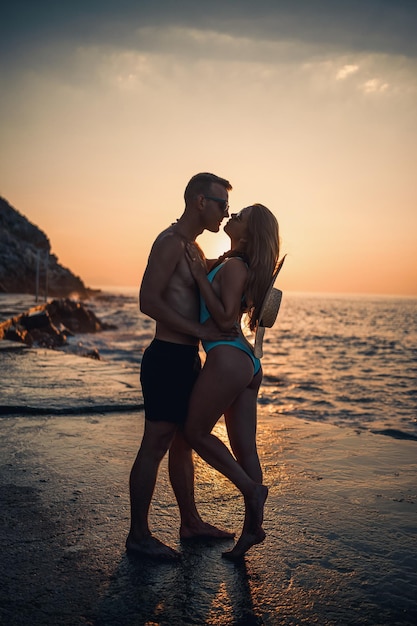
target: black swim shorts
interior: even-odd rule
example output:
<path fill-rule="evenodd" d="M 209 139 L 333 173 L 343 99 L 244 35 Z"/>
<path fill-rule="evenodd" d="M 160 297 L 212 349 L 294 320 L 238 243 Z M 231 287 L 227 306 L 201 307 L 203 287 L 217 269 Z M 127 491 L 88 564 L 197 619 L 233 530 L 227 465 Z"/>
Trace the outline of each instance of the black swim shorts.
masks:
<path fill-rule="evenodd" d="M 178 424 L 184 424 L 187 414 L 189 401 L 192 390 L 201 368 L 201 364 L 197 346 L 178 344 L 154 339 L 144 352 L 141 365 L 140 379 L 142 387 L 146 419 L 152 421 L 165 421 Z"/>

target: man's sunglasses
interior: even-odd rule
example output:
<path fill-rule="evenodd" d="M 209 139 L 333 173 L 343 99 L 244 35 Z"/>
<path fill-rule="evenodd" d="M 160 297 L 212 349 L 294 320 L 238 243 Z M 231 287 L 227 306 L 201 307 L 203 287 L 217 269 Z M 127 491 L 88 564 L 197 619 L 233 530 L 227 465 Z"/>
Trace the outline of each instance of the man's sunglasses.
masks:
<path fill-rule="evenodd" d="M 227 200 L 216 197 L 208 196 L 204 196 L 205 199 L 212 200 L 218 203 L 219 207 L 223 212 L 224 213 L 228 212 L 229 208 L 229 204 Z"/>

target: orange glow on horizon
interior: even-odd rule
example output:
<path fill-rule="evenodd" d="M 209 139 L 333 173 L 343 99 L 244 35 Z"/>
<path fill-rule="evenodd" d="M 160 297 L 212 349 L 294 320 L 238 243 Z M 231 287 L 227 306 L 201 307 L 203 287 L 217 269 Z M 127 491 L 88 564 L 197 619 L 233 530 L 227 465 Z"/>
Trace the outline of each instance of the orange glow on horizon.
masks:
<path fill-rule="evenodd" d="M 77 275 L 90 287 L 104 285 L 139 285 L 154 237 L 182 214 L 184 188 L 190 177 L 200 171 L 211 171 L 232 181 L 230 203 L 233 213 L 253 202 L 262 202 L 276 214 L 280 225 L 282 253 L 289 255 L 278 283 L 289 291 L 417 295 L 417 190 L 414 167 L 417 160 L 417 60 L 412 56 L 339 48 L 327 47 L 323 43 L 297 40 L 297 46 L 285 39 L 269 39 L 191 29 L 184 23 L 176 28 L 147 26 L 135 48 L 120 40 L 111 47 L 106 40 L 93 45 L 84 40 L 72 50 L 51 39 L 48 57 L 34 55 L 30 73 L 25 64 L 9 67 L 2 100 L 2 140 L 0 148 L 0 193 L 8 202 L 46 233 L 59 262 Z M 198 239 L 208 258 L 215 258 L 229 248 L 225 233 L 205 233 Z"/>

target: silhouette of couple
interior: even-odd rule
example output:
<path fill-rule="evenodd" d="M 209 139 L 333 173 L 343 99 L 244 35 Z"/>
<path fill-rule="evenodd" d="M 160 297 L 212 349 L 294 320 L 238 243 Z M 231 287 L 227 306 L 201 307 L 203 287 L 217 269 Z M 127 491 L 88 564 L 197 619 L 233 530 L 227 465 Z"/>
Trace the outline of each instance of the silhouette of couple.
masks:
<path fill-rule="evenodd" d="M 185 208 L 180 218 L 157 237 L 152 247 L 140 289 L 140 310 L 156 321 L 155 336 L 143 355 L 140 374 L 145 410 L 145 425 L 142 441 L 130 475 L 131 526 L 126 542 L 127 553 L 166 560 L 178 559 L 179 553 L 156 538 L 149 529 L 148 514 L 161 461 L 169 449 L 169 475 L 181 516 L 180 539 L 197 537 L 234 538 L 234 533 L 222 530 L 202 520 L 197 510 L 194 497 L 194 480 L 193 449 L 208 463 L 234 483 L 244 497 L 245 515 L 242 531 L 233 548 L 222 555 L 227 559 L 239 559 L 254 545 L 264 541 L 263 511 L 268 492 L 264 485 L 256 444 L 257 398 L 262 378 L 261 364 L 241 330 L 241 316 L 246 313 L 251 331 L 256 330 L 264 300 L 278 263 L 279 253 L 278 223 L 273 213 L 261 204 L 253 204 L 230 216 L 223 229 L 230 239 L 230 250 L 215 261 L 207 260 L 194 239 L 205 230 L 218 233 L 223 220 L 229 217 L 228 193 L 232 188 L 229 181 L 209 173 L 201 173 L 192 177 L 184 190 Z M 211 431 L 223 414 L 232 452 Z M 200 339 L 206 354 L 205 365 L 201 367 L 199 352 Z"/>

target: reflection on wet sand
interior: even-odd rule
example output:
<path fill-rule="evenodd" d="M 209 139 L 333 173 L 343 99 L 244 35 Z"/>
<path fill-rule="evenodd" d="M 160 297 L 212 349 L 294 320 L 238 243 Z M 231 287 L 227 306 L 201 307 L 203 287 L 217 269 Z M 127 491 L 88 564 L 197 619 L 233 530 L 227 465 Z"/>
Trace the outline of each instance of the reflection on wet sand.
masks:
<path fill-rule="evenodd" d="M 259 451 L 269 495 L 265 512 L 266 541 L 249 550 L 244 562 L 236 565 L 221 558 L 221 552 L 233 547 L 233 541 L 179 541 L 179 512 L 169 483 L 166 463 L 162 465 L 151 511 L 151 526 L 156 536 L 182 553 L 181 561 L 172 565 L 130 561 L 123 549 L 129 525 L 128 475 L 143 430 L 143 415 L 139 412 L 49 414 L 49 406 L 61 408 L 57 376 L 71 384 L 72 395 L 81 389 L 84 395 L 73 398 L 83 412 L 89 390 L 107 392 L 119 403 L 134 400 L 133 390 L 126 390 L 124 371 L 93 361 L 76 365 L 74 356 L 29 351 L 24 354 L 4 353 L 10 377 L 6 387 L 11 398 L 25 380 L 25 392 L 43 408 L 42 415 L 14 414 L 1 418 L 0 442 L 1 540 L 2 545 L 0 603 L 5 624 L 92 624 L 96 626 L 133 625 L 238 624 L 348 626 L 382 624 L 413 626 L 417 623 L 415 592 L 417 581 L 416 523 L 415 508 L 417 504 L 415 442 L 283 416 L 271 416 L 261 408 L 258 433 Z M 227 480 L 198 460 L 196 464 L 196 502 L 205 521 L 239 532 L 243 523 L 242 496 Z M 37 387 L 42 376 L 46 385 Z"/>
<path fill-rule="evenodd" d="M 244 624 L 262 624 L 260 618 L 255 615 L 251 592 L 250 579 L 246 564 L 243 560 L 236 564 L 225 563 L 220 557 L 221 551 L 230 542 L 200 541 L 182 542 L 182 559 L 177 565 L 171 565 L 123 557 L 112 577 L 112 581 L 100 604 L 98 614 L 98 624 L 114 624 L 120 616 L 129 616 L 130 624 L 213 624 L 217 625 Z"/>

